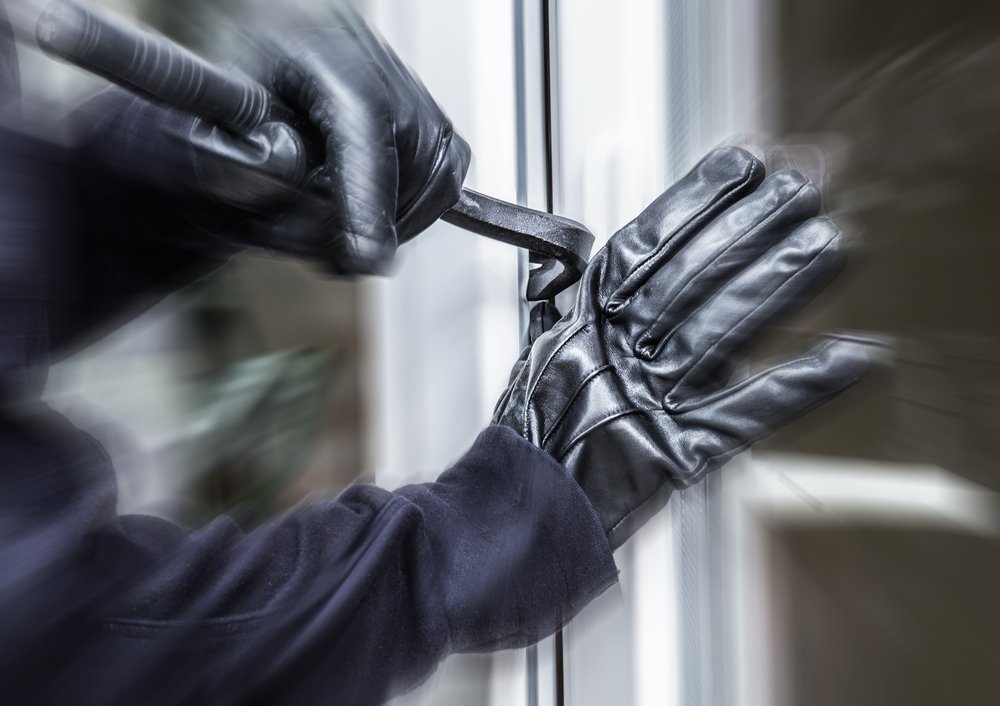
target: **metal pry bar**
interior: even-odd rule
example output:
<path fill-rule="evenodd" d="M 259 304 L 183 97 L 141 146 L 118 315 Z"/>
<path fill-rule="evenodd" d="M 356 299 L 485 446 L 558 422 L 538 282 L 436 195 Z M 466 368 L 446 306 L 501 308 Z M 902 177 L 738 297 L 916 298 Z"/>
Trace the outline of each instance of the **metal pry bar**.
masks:
<path fill-rule="evenodd" d="M 268 122 L 284 122 L 299 130 L 303 125 L 302 119 L 278 101 L 264 86 L 244 76 L 227 73 L 170 40 L 147 29 L 128 25 L 66 0 L 54 0 L 45 9 L 37 22 L 36 37 L 42 49 L 130 90 L 240 135 L 249 135 Z M 467 230 L 529 250 L 538 255 L 541 264 L 529 273 L 526 296 L 530 301 L 549 299 L 579 279 L 587 263 L 594 237 L 581 223 L 527 208 L 464 189 L 459 201 L 442 219 Z M 304 168 L 295 186 L 301 185 L 307 176 Z"/>

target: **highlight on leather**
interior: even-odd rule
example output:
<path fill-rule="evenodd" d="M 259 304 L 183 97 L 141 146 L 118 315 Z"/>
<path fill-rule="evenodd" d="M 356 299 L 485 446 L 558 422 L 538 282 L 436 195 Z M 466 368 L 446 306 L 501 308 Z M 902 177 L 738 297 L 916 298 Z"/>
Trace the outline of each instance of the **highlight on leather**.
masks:
<path fill-rule="evenodd" d="M 740 451 L 858 382 L 874 362 L 886 358 L 882 342 L 855 333 L 828 337 L 810 353 L 781 362 L 744 381 L 730 380 L 745 351 L 763 338 L 771 327 L 807 304 L 844 267 L 844 243 L 833 221 L 820 215 L 819 193 L 799 172 L 783 171 L 765 177 L 764 165 L 746 150 L 730 147 L 714 151 L 610 240 L 584 271 L 574 309 L 523 351 L 493 421 L 509 426 L 563 463 L 591 499 L 613 546 L 619 546 L 666 501 L 672 489 L 692 484 Z"/>

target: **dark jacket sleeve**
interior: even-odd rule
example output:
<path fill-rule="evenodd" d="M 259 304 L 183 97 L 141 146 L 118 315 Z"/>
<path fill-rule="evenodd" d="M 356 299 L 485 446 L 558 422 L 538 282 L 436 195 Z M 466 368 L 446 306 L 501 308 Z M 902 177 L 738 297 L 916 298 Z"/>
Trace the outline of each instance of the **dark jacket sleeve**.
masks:
<path fill-rule="evenodd" d="M 29 420 L 8 420 L 2 427 L 3 454 L 9 463 L 3 478 L 1 557 L 7 567 L 0 612 L 6 634 L 23 637 L 0 648 L 4 673 L 14 678 L 5 693 L 43 694 L 54 702 L 85 701 L 97 703 L 317 703 L 375 703 L 421 682 L 449 652 L 526 645 L 554 631 L 615 579 L 615 566 L 600 524 L 581 490 L 555 461 L 505 427 L 487 428 L 465 456 L 433 483 L 410 486 L 392 492 L 370 485 L 354 485 L 332 501 L 312 503 L 246 535 L 224 517 L 193 533 L 154 517 L 116 515 L 113 472 L 100 445 L 50 412 Z"/>
<path fill-rule="evenodd" d="M 80 237 L 61 192 L 52 190 L 67 175 L 60 157 L 28 141 L 8 141 L 0 160 L 0 246 L 18 255 L 0 275 L 0 378 L 7 382 L 0 406 L 0 629 L 0 690 L 11 703 L 352 703 L 377 703 L 424 680 L 447 653 L 527 644 L 553 631 L 616 579 L 614 563 L 600 524 L 580 488 L 553 459 L 505 428 L 489 427 L 464 457 L 435 482 L 388 491 L 369 485 L 354 485 L 333 501 L 312 503 L 248 534 L 224 517 L 193 533 L 154 517 L 117 515 L 114 471 L 101 445 L 35 400 L 55 341 L 69 340 L 105 313 L 93 310 L 145 292 L 139 270 L 129 271 L 120 290 L 114 275 L 136 259 L 159 277 L 163 272 L 138 248 L 125 259 L 107 239 L 105 283 L 93 283 L 94 301 L 75 303 L 67 282 L 52 265 L 53 252 Z M 188 271 L 184 258 L 173 255 L 167 273 Z"/>

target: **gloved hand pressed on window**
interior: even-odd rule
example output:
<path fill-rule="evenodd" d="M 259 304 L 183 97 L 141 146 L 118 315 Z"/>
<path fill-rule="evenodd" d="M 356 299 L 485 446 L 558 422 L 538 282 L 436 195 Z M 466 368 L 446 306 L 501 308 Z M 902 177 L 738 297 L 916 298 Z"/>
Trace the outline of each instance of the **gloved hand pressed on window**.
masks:
<path fill-rule="evenodd" d="M 521 354 L 493 421 L 508 426 L 564 464 L 592 502 L 615 549 L 664 504 L 672 488 L 690 485 L 744 448 L 860 380 L 881 348 L 872 341 L 848 335 L 829 336 L 803 358 L 786 362 L 730 385 L 729 380 L 742 352 L 775 320 L 797 309 L 840 272 L 846 255 L 839 231 L 827 218 L 818 217 L 820 201 L 817 189 L 796 171 L 783 171 L 765 177 L 762 163 L 739 148 L 717 149 L 614 236 L 592 260 L 583 276 L 574 309 Z"/>
<path fill-rule="evenodd" d="M 263 59 L 263 81 L 283 103 L 302 116 L 306 130 L 316 135 L 309 158 L 320 161 L 290 203 L 275 204 L 253 198 L 267 190 L 253 169 L 257 155 L 271 149 L 295 149 L 280 133 L 272 136 L 277 144 L 258 145 L 212 127 L 188 115 L 135 98 L 122 107 L 120 101 L 99 100 L 76 116 L 90 157 L 175 199 L 179 194 L 193 228 L 237 246 L 255 245 L 277 253 L 313 260 L 339 275 L 384 273 L 399 244 L 418 234 L 458 201 L 471 156 L 469 148 L 423 86 L 381 39 L 349 7 L 337 5 L 332 28 L 304 30 L 272 40 Z M 232 163 L 249 165 L 243 172 Z"/>

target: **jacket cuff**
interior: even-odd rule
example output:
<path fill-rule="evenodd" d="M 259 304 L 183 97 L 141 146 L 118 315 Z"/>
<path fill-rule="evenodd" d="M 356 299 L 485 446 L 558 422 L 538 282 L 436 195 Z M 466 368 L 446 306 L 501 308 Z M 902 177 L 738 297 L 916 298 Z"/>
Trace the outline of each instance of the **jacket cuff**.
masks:
<path fill-rule="evenodd" d="M 422 508 L 434 556 L 441 557 L 439 580 L 446 607 L 453 651 L 477 651 L 518 647 L 533 643 L 555 632 L 617 580 L 617 571 L 610 546 L 599 519 L 581 488 L 558 462 L 507 427 L 495 425 L 484 430 L 467 453 L 435 483 L 399 490 Z"/>

